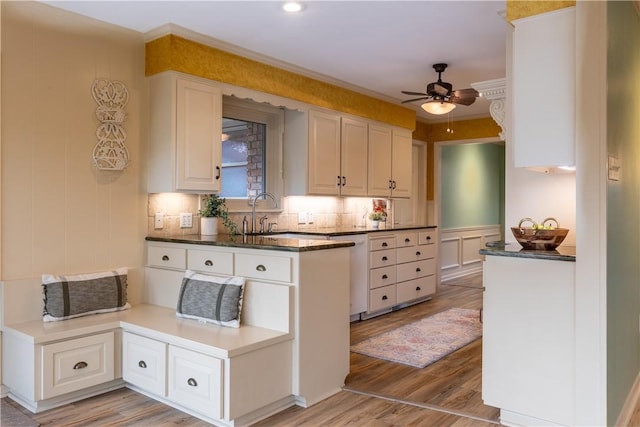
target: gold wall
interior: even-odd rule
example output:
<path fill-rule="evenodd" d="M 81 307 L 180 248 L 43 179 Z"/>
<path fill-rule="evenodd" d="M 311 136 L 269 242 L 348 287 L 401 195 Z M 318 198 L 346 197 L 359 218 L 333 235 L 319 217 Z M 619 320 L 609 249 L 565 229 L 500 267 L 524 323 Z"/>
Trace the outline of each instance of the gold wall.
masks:
<path fill-rule="evenodd" d="M 227 52 L 174 35 L 168 35 L 146 43 L 146 75 L 148 76 L 170 70 L 177 71 L 201 77 L 292 99 L 321 107 L 378 121 L 413 130 L 416 122 L 415 111 L 402 106 L 381 100 L 333 85 Z"/>
<path fill-rule="evenodd" d="M 547 12 L 567 7 L 575 6 L 577 1 L 559 1 L 551 0 L 547 1 L 535 0 L 507 0 L 506 17 L 507 22 L 511 22 L 514 20 Z"/>

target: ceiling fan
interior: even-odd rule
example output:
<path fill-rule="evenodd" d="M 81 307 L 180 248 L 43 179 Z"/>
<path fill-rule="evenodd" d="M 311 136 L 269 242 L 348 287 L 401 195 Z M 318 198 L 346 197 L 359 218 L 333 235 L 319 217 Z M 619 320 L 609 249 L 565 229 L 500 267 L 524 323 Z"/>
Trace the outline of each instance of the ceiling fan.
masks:
<path fill-rule="evenodd" d="M 468 106 L 474 103 L 479 94 L 475 89 L 471 88 L 457 90 L 453 90 L 452 84 L 441 80 L 441 75 L 449 65 L 445 63 L 438 63 L 433 65 L 434 70 L 438 73 L 438 81 L 427 84 L 426 93 L 407 91 L 402 91 L 403 94 L 416 96 L 420 97 L 402 101 L 403 104 L 420 100 L 427 100 L 421 106 L 426 112 L 437 115 L 445 114 L 453 110 L 456 106 L 456 104 Z"/>

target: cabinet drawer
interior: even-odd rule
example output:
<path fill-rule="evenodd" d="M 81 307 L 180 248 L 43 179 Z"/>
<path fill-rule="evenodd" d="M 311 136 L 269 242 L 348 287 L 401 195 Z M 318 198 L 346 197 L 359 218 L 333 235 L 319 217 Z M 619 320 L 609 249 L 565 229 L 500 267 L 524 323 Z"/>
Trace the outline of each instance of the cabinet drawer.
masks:
<path fill-rule="evenodd" d="M 389 237 L 370 239 L 370 250 L 375 251 L 389 249 L 396 247 L 396 240 L 395 236 L 387 236 Z"/>
<path fill-rule="evenodd" d="M 435 275 L 424 277 L 396 284 L 397 290 L 397 300 L 398 304 L 409 301 L 429 296 L 435 294 L 436 286 Z"/>
<path fill-rule="evenodd" d="M 396 264 L 396 249 L 389 249 L 387 250 L 376 251 L 370 253 L 370 267 L 375 268 L 387 266 Z"/>
<path fill-rule="evenodd" d="M 210 417 L 218 419 L 223 418 L 222 407 L 222 387 L 223 363 L 221 359 L 170 345 L 169 350 L 169 386 L 168 395 L 169 399 L 185 407 Z"/>
<path fill-rule="evenodd" d="M 419 246 L 400 248 L 396 249 L 397 253 L 397 262 L 402 263 L 433 258 L 434 258 L 435 254 L 435 245 L 426 245 L 424 246 Z"/>
<path fill-rule="evenodd" d="M 42 379 L 42 398 L 45 399 L 75 391 L 113 380 L 115 378 L 114 371 L 114 331 L 50 344 L 42 345 Z"/>
<path fill-rule="evenodd" d="M 419 245 L 423 245 L 434 244 L 435 242 L 435 229 L 429 229 L 431 230 L 424 231 L 420 231 L 418 235 L 418 241 Z"/>
<path fill-rule="evenodd" d="M 396 282 L 396 267 L 392 265 L 392 266 L 378 268 L 370 270 L 369 275 L 369 281 L 370 289 L 373 289 L 393 284 Z"/>
<path fill-rule="evenodd" d="M 394 306 L 396 303 L 396 285 L 390 285 L 392 286 L 387 286 L 370 290 L 369 295 L 369 311 L 373 312 Z"/>
<path fill-rule="evenodd" d="M 229 252 L 209 251 L 190 249 L 187 252 L 187 268 L 193 270 L 204 272 L 233 275 L 233 253 Z"/>
<path fill-rule="evenodd" d="M 292 282 L 292 259 L 289 257 L 284 257 L 260 255 L 236 254 L 235 261 L 235 275 L 240 276 L 265 280 L 270 280 L 288 282 Z"/>
<path fill-rule="evenodd" d="M 397 246 L 398 248 L 418 245 L 418 232 L 406 232 L 404 233 L 398 233 L 396 236 Z"/>
<path fill-rule="evenodd" d="M 402 264 L 397 265 L 397 281 L 400 282 L 430 275 L 433 275 L 435 272 L 435 259 L 429 259 Z"/>
<path fill-rule="evenodd" d="M 166 358 L 167 346 L 165 343 L 124 331 L 122 339 L 123 344 L 123 379 L 127 382 L 159 396 L 166 397 Z"/>
<path fill-rule="evenodd" d="M 156 246 L 148 245 L 148 257 L 147 264 L 150 266 L 164 267 L 178 269 L 185 269 L 186 265 L 186 253 L 185 249 L 160 246 Z"/>

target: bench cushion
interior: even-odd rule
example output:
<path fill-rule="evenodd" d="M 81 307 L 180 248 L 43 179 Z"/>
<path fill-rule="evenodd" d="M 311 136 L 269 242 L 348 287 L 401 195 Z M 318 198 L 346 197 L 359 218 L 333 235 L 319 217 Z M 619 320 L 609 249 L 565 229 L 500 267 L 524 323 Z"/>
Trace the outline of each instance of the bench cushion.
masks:
<path fill-rule="evenodd" d="M 180 290 L 176 313 L 178 317 L 188 318 L 229 327 L 239 327 L 241 315 L 245 279 L 241 277 L 221 277 L 196 273 L 188 269 L 184 275 Z"/>
<path fill-rule="evenodd" d="M 56 321 L 94 314 L 123 310 L 130 307 L 127 298 L 127 268 L 120 268 L 115 270 L 95 273 L 61 276 L 42 274 L 42 283 L 44 303 L 43 321 Z"/>

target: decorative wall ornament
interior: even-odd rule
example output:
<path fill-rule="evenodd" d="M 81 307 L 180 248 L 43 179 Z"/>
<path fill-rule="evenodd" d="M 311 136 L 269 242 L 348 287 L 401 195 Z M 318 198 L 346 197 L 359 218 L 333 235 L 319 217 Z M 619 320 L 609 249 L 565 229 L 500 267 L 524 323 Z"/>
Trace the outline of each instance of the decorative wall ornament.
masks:
<path fill-rule="evenodd" d="M 490 108 L 490 115 L 500 127 L 501 131 L 499 135 L 502 140 L 505 140 L 506 136 L 505 122 L 506 114 L 505 106 L 506 90 L 506 79 L 502 78 L 503 79 L 498 79 L 475 83 L 470 85 L 479 92 L 485 98 L 491 101 Z"/>
<path fill-rule="evenodd" d="M 98 141 L 93 150 L 93 162 L 96 168 L 102 170 L 124 170 L 129 163 L 129 154 L 125 144 L 127 134 L 122 125 L 126 119 L 127 115 L 124 109 L 128 101 L 128 90 L 122 82 L 105 79 L 95 79 L 91 89 L 92 95 L 97 104 L 96 115 L 101 124 L 96 131 Z"/>

